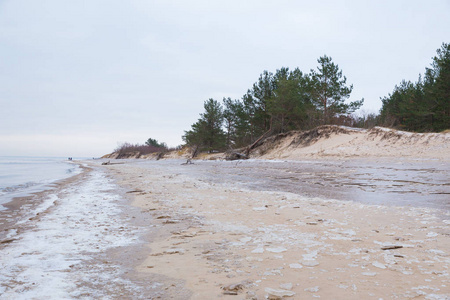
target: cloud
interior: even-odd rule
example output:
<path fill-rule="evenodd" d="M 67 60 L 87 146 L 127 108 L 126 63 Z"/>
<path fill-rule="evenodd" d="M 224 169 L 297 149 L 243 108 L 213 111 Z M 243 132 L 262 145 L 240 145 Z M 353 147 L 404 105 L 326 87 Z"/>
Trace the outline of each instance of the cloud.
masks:
<path fill-rule="evenodd" d="M 54 154 L 59 142 L 62 156 L 72 148 L 87 153 L 109 152 L 119 141 L 142 142 L 151 137 L 175 146 L 181 142 L 181 136 L 198 118 L 203 109 L 203 102 L 209 98 L 220 100 L 224 97 L 240 98 L 264 70 L 273 72 L 280 67 L 299 68 L 306 73 L 317 66 L 316 59 L 323 54 L 331 56 L 354 86 L 353 99 L 365 98 L 365 109 L 377 110 L 382 106 L 379 98 L 388 94 L 402 79 L 415 80 L 430 62 L 437 48 L 450 36 L 449 5 L 447 1 L 437 1 L 432 4 L 420 1 L 324 1 L 320 2 L 283 0 L 279 1 L 167 1 L 163 0 L 101 1 L 46 1 L 10 0 L 0 2 L 0 111 L 0 148 L 2 152 L 20 153 L 39 148 L 39 155 Z M 53 147 L 34 146 L 40 139 Z M 66 135 L 77 139 L 76 145 L 71 144 Z"/>

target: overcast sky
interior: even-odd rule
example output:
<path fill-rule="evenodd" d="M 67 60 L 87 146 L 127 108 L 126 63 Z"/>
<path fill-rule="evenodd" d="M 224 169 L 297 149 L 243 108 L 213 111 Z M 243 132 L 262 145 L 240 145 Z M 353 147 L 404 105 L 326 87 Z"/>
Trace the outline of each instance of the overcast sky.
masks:
<path fill-rule="evenodd" d="M 364 111 L 377 113 L 381 106 L 380 98 L 389 94 L 402 79 L 416 81 L 443 42 L 450 42 L 450 0 L 410 1 L 292 1 L 236 0 L 216 1 L 88 0 L 84 1 L 60 0 L 0 0 L 0 155 L 69 156 L 97 157 L 110 152 L 121 142 L 144 143 L 150 136 L 173 147 L 182 143 L 181 137 L 203 110 L 203 102 L 209 98 L 220 100 L 224 97 L 241 98 L 264 70 L 273 72 L 282 67 L 299 68 L 306 73 L 317 66 L 317 59 L 324 54 L 332 57 L 354 88 L 350 101 L 365 98 Z"/>

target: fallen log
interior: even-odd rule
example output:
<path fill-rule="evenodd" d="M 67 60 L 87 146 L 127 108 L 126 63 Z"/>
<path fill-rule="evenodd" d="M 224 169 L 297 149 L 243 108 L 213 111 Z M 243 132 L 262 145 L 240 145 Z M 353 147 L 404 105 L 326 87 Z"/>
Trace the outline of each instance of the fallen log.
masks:
<path fill-rule="evenodd" d="M 266 132 L 256 140 L 256 141 L 246 148 L 246 152 L 245 155 L 248 156 L 249 156 L 250 151 L 254 149 L 260 141 L 272 132 L 272 129 L 270 129 Z"/>
<path fill-rule="evenodd" d="M 231 152 L 226 154 L 225 160 L 231 161 L 236 160 L 247 159 L 249 158 L 248 155 L 242 153 L 236 152 Z"/>
<path fill-rule="evenodd" d="M 382 246 L 381 249 L 382 250 L 390 250 L 403 248 L 403 246 L 401 245 L 384 245 L 386 246 Z"/>

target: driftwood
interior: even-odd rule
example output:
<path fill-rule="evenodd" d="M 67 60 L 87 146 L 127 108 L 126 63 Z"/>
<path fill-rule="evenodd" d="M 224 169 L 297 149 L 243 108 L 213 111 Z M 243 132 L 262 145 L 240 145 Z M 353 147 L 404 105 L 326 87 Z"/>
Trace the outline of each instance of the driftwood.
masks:
<path fill-rule="evenodd" d="M 236 152 L 230 152 L 226 154 L 225 160 L 230 160 L 228 161 L 236 160 L 247 159 L 249 158 L 248 155 L 242 153 Z"/>
<path fill-rule="evenodd" d="M 190 158 L 188 159 L 187 159 L 186 163 L 182 163 L 181 165 L 195 164 L 193 163 L 191 158 Z"/>
<path fill-rule="evenodd" d="M 401 245 L 384 245 L 386 246 L 382 246 L 381 249 L 382 250 L 390 250 L 403 248 L 403 246 Z"/>
<path fill-rule="evenodd" d="M 197 146 L 199 145 L 195 146 L 195 148 L 192 154 L 191 159 L 196 157 L 198 153 L 199 146 Z"/>
<path fill-rule="evenodd" d="M 245 155 L 248 156 L 249 156 L 250 151 L 254 149 L 258 144 L 264 138 L 272 132 L 272 129 L 270 129 L 266 132 L 253 143 L 249 146 L 246 149 Z"/>
<path fill-rule="evenodd" d="M 102 165 L 111 165 L 126 164 L 123 162 L 111 163 L 110 161 L 106 161 L 108 162 L 103 162 Z"/>

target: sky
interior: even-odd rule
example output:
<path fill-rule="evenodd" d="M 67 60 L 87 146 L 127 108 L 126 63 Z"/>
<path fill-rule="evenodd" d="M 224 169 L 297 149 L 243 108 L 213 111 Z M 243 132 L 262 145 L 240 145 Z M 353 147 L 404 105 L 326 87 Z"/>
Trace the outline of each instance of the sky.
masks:
<path fill-rule="evenodd" d="M 112 152 L 121 142 L 143 143 L 150 137 L 174 147 L 182 143 L 181 137 L 199 117 L 203 110 L 203 103 L 210 98 L 221 100 L 225 97 L 240 99 L 265 70 L 273 72 L 282 67 L 299 68 L 305 73 L 317 67 L 317 59 L 324 55 L 330 56 L 354 87 L 349 101 L 365 99 L 361 113 L 377 113 L 381 107 L 381 98 L 388 95 L 403 79 L 416 81 L 430 63 L 443 42 L 450 43 L 450 0 L 414 1 L 386 0 L 376 1 L 228 0 L 224 1 L 118 0 L 0 0 L 0 155 L 35 156 L 96 157 Z"/>

